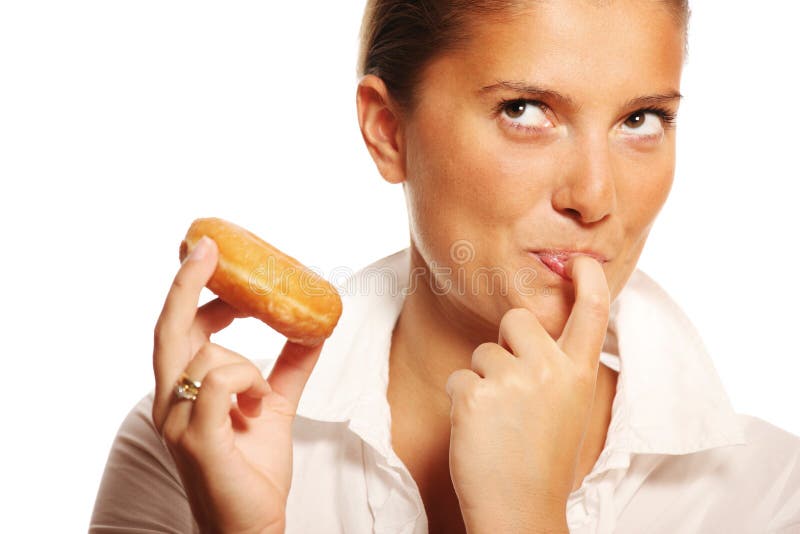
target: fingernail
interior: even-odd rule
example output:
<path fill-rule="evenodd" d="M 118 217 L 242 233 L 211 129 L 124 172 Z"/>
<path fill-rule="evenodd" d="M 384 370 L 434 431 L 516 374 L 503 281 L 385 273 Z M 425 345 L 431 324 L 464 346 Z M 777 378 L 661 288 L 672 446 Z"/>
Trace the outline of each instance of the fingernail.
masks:
<path fill-rule="evenodd" d="M 190 254 L 188 258 L 191 261 L 197 261 L 203 259 L 206 255 L 208 251 L 209 247 L 209 238 L 204 235 L 197 243 Z"/>

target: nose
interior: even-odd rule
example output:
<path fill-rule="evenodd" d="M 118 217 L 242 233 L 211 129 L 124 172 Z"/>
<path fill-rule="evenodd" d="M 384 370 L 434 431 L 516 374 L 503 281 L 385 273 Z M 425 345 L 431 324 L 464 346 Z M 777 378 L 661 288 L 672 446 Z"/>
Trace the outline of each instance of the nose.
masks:
<path fill-rule="evenodd" d="M 575 144 L 573 149 L 567 157 L 569 162 L 564 166 L 564 178 L 553 195 L 552 204 L 557 211 L 586 224 L 602 220 L 616 210 L 616 195 L 614 166 L 608 143 L 608 138 L 601 134 Z"/>

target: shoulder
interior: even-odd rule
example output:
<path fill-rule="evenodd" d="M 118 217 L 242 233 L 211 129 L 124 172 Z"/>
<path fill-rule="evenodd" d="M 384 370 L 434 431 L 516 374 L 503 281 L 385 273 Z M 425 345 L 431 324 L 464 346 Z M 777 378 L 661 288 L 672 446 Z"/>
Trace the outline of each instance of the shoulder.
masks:
<path fill-rule="evenodd" d="M 800 437 L 793 434 L 761 418 L 747 414 L 737 413 L 736 417 L 741 426 L 745 439 L 744 444 L 716 448 L 697 453 L 695 460 L 699 469 L 703 469 L 720 492 L 719 500 L 735 507 L 736 503 L 749 502 L 751 507 L 747 514 L 770 525 L 765 532 L 782 532 L 783 525 L 800 523 Z"/>
<path fill-rule="evenodd" d="M 749 447 L 754 454 L 761 452 L 767 452 L 784 459 L 792 457 L 797 460 L 800 455 L 800 437 L 763 419 L 749 414 L 737 413 L 736 415 L 744 431 Z"/>
<path fill-rule="evenodd" d="M 736 413 L 735 417 L 741 427 L 745 439 L 744 443 L 712 448 L 687 455 L 686 460 L 696 462 L 715 472 L 717 476 L 722 476 L 732 483 L 741 483 L 754 487 L 759 485 L 763 488 L 771 487 L 780 482 L 793 480 L 800 488 L 800 437 L 793 434 L 758 417 L 748 414 Z M 680 457 L 674 457 L 673 461 L 680 461 Z"/>
<path fill-rule="evenodd" d="M 745 447 L 740 447 L 739 462 L 748 476 L 747 480 L 762 480 L 765 488 L 775 492 L 779 487 L 783 488 L 781 498 L 788 497 L 787 492 L 793 492 L 798 500 L 797 505 L 798 518 L 800 521 L 800 437 L 760 418 L 749 414 L 736 414 L 742 426 L 747 442 Z"/>
<path fill-rule="evenodd" d="M 700 531 L 716 531 L 716 527 L 727 531 L 776 533 L 790 532 L 800 524 L 800 438 L 758 417 L 736 413 L 736 420 L 741 426 L 743 437 L 742 442 L 708 448 L 685 454 L 667 454 L 656 458 L 646 455 L 634 458 L 631 465 L 632 470 L 643 473 L 646 483 L 638 488 L 623 519 L 639 526 L 656 527 L 651 523 L 655 513 L 659 518 L 658 528 L 648 530 L 654 532 L 678 532 L 691 518 L 701 522 L 693 525 Z"/>
<path fill-rule="evenodd" d="M 149 472 L 159 471 L 167 475 L 176 486 L 180 479 L 176 465 L 165 443 L 158 432 L 153 422 L 152 415 L 152 410 L 154 399 L 154 391 L 150 390 L 134 404 L 122 421 L 113 442 L 110 456 L 116 455 L 119 461 Z"/>
<path fill-rule="evenodd" d="M 152 422 L 152 409 L 154 394 L 152 390 L 134 404 L 120 424 L 108 455 L 92 513 L 89 533 L 122 532 L 199 532 L 174 461 Z"/>
<path fill-rule="evenodd" d="M 167 452 L 152 420 L 152 410 L 154 399 L 154 391 L 151 390 L 138 400 L 132 407 L 124 418 L 118 429 L 115 446 L 123 448 L 143 450 L 155 456 L 161 456 Z"/>
<path fill-rule="evenodd" d="M 761 494 L 769 510 L 769 521 L 766 531 L 770 533 L 782 533 L 797 532 L 800 527 L 800 437 L 755 416 L 744 414 L 737 414 L 743 426 L 748 443 L 742 461 L 750 466 L 750 476 L 759 480 L 755 487 L 763 490 Z M 747 478 L 742 483 L 749 483 L 752 478 Z"/>

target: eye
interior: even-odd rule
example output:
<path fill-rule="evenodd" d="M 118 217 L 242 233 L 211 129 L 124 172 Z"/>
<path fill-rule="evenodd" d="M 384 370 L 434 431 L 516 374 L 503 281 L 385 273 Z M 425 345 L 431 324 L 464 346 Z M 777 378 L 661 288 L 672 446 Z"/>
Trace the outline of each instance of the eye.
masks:
<path fill-rule="evenodd" d="M 659 108 L 650 108 L 636 111 L 627 118 L 623 123 L 623 131 L 637 136 L 654 137 L 661 135 L 665 129 L 674 126 L 676 115 L 668 110 Z"/>
<path fill-rule="evenodd" d="M 541 130 L 553 126 L 545 114 L 544 104 L 531 100 L 505 100 L 500 102 L 497 107 L 498 112 L 503 115 L 503 121 L 513 128 L 529 131 Z"/>

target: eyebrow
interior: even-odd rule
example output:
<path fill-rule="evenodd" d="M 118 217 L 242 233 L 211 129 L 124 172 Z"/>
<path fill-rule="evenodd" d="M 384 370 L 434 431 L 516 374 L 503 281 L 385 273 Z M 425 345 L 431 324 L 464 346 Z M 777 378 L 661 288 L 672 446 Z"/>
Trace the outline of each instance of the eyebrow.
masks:
<path fill-rule="evenodd" d="M 503 89 L 511 90 L 537 98 L 546 98 L 558 102 L 563 105 L 575 109 L 579 108 L 573 99 L 554 90 L 544 87 L 535 85 L 522 81 L 514 81 L 500 80 L 496 83 L 481 87 L 479 93 L 484 94 L 493 92 Z M 684 98 L 682 94 L 676 90 L 670 90 L 664 93 L 640 96 L 631 99 L 626 102 L 625 107 L 628 108 L 638 106 L 648 107 Z"/>

